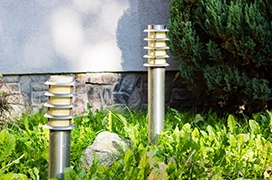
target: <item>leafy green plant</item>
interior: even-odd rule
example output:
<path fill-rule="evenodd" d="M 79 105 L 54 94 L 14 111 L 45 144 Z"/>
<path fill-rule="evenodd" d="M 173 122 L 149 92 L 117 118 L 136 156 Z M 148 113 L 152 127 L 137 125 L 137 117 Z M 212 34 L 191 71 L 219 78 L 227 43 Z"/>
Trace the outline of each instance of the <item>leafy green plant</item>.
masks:
<path fill-rule="evenodd" d="M 2 176 L 0 176 L 0 180 L 27 180 L 27 176 L 23 174 L 7 173 L 9 174 L 6 174 Z"/>
<path fill-rule="evenodd" d="M 20 160 L 24 156 L 19 157 L 19 158 L 14 160 L 10 157 L 15 149 L 16 144 L 16 140 L 14 135 L 10 134 L 7 130 L 2 130 L 0 133 L 0 161 L 1 165 L 0 174 L 0 179 L 7 180 L 11 180 L 16 179 L 21 180 L 25 180 L 27 179 L 26 175 L 21 174 L 9 173 L 4 174 L 6 173 L 4 172 L 8 172 L 10 167 L 15 164 L 18 164 Z"/>
<path fill-rule="evenodd" d="M 108 130 L 112 130 L 129 138 L 136 140 L 132 149 L 126 152 L 123 158 L 117 161 L 110 167 L 106 167 L 100 164 L 97 158 L 94 160 L 94 164 L 90 169 L 85 172 L 80 168 L 67 168 L 65 175 L 72 179 L 157 179 L 235 179 L 239 178 L 246 179 L 260 179 L 264 177 L 263 173 L 267 173 L 265 177 L 270 177 L 269 170 L 272 158 L 270 154 L 272 150 L 269 140 L 271 127 L 260 123 L 260 119 L 267 119 L 271 124 L 270 112 L 254 114 L 255 119 L 249 119 L 247 124 L 241 125 L 232 114 L 222 120 L 214 113 L 210 113 L 203 115 L 198 114 L 194 115 L 189 113 L 181 114 L 171 108 L 166 115 L 166 120 L 167 124 L 164 132 L 162 132 L 157 145 L 148 145 L 145 137 L 145 142 L 137 141 L 137 137 L 141 137 L 143 133 L 147 137 L 147 129 L 140 128 L 147 125 L 146 117 L 137 119 L 137 127 L 129 120 L 139 117 L 132 112 L 124 114 L 109 112 L 108 121 L 111 125 Z M 105 127 L 109 127 L 107 123 Z"/>
<path fill-rule="evenodd" d="M 187 113 L 180 113 L 173 109 L 169 108 L 165 118 L 165 129 L 160 135 L 157 145 L 149 145 L 147 142 L 147 117 L 145 112 L 135 112 L 127 109 L 123 112 L 109 111 L 90 112 L 87 116 L 79 117 L 73 120 L 78 127 L 72 131 L 71 150 L 71 167 L 65 168 L 65 179 L 89 180 L 112 179 L 147 179 L 182 179 L 255 179 L 272 178 L 270 173 L 272 166 L 272 149 L 271 142 L 272 120 L 272 114 L 269 110 L 264 113 L 256 113 L 252 115 L 252 119 L 245 116 L 243 121 L 232 115 L 222 118 L 218 117 L 216 113 L 197 114 Z M 43 128 L 43 125 L 47 123 L 47 119 L 40 114 L 30 116 L 23 114 L 18 121 L 18 126 L 10 126 L 8 130 L 2 130 L 0 133 L 0 156 L 1 158 L 0 179 L 29 179 L 42 180 L 48 178 L 48 130 Z M 120 159 L 114 162 L 110 168 L 100 163 L 97 157 L 94 159 L 93 164 L 87 171 L 82 168 L 79 160 L 86 147 L 90 145 L 98 133 L 105 130 L 114 132 L 131 140 L 133 144 L 130 149 L 123 154 Z"/>
<path fill-rule="evenodd" d="M 6 151 L 2 150 L 0 151 L 6 154 L 3 155 L 8 156 L 5 152 L 9 152 L 8 157 L 2 162 L 2 167 L 3 173 L 0 177 L 4 179 L 25 179 L 30 178 L 34 180 L 45 179 L 47 178 L 48 158 L 48 130 L 44 129 L 43 126 L 47 120 L 43 115 L 37 114 L 30 116 L 23 114 L 22 115 L 21 119 L 16 121 L 17 125 L 9 126 L 9 130 L 2 130 L 0 134 L 5 134 L 5 141 L 3 141 L 3 145 L 0 146 L 7 150 Z"/>
<path fill-rule="evenodd" d="M 10 134 L 7 130 L 4 130 L 0 132 L 0 162 L 4 161 L 10 154 L 11 156 L 12 151 L 16 148 L 15 147 L 16 144 L 14 135 Z"/>
<path fill-rule="evenodd" d="M 2 168 L 0 170 L 0 175 L 7 171 L 9 167 L 12 163 L 13 162 L 6 161 L 7 157 L 8 159 L 9 157 L 15 149 L 16 142 L 15 139 L 14 135 L 10 134 L 7 130 L 2 130 L 0 133 L 0 163 L 2 164 Z"/>

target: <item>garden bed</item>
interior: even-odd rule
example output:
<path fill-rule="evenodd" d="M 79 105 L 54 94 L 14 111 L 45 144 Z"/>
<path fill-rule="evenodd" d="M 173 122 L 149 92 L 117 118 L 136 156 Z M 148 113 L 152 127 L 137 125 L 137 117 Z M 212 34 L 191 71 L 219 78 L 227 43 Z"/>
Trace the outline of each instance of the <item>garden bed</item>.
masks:
<path fill-rule="evenodd" d="M 251 118 L 241 115 L 238 122 L 234 116 L 229 115 L 224 118 L 220 118 L 214 113 L 199 114 L 187 113 L 181 113 L 173 109 L 168 109 L 165 118 L 165 129 L 161 134 L 157 145 L 148 145 L 147 113 L 143 112 L 132 112 L 126 109 L 125 112 L 99 111 L 93 113 L 89 111 L 88 115 L 74 119 L 77 128 L 72 130 L 71 149 L 71 167 L 65 169 L 65 180 L 76 179 L 130 179 L 223 179 L 257 179 L 270 178 L 272 162 L 272 154 L 271 137 L 272 113 L 270 112 L 253 114 Z M 48 179 L 48 165 L 49 137 L 48 130 L 43 127 L 48 121 L 40 114 L 30 116 L 23 114 L 16 124 L 10 124 L 6 127 L 1 129 L 0 136 L 0 179 Z M 92 143 L 98 133 L 103 131 L 108 131 L 116 133 L 132 141 L 133 147 L 124 153 L 121 159 L 113 163 L 111 167 L 104 166 L 99 163 L 98 159 L 95 159 L 92 166 L 85 172 L 80 165 L 80 158 L 85 149 Z"/>

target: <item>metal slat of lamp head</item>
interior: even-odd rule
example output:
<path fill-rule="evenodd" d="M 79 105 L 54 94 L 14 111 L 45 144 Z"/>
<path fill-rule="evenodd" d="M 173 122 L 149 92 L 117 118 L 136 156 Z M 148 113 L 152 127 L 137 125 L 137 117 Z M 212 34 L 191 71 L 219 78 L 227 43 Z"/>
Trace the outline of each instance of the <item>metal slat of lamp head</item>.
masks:
<path fill-rule="evenodd" d="M 169 38 L 144 38 L 145 41 L 169 41 Z"/>
<path fill-rule="evenodd" d="M 55 116 L 47 113 L 43 116 L 50 119 L 69 119 L 76 118 L 76 116 L 75 115 L 63 116 Z"/>
<path fill-rule="evenodd" d="M 144 49 L 148 49 L 149 51 L 149 49 L 153 50 L 157 49 L 158 50 L 170 49 L 169 48 L 168 46 L 161 47 L 157 47 L 145 46 Z"/>
<path fill-rule="evenodd" d="M 78 95 L 76 94 L 55 94 L 48 92 L 47 92 L 43 95 L 53 97 L 75 97 Z"/>
<path fill-rule="evenodd" d="M 170 30 L 168 30 L 166 25 L 148 25 L 148 29 L 145 29 L 144 32 L 167 32 Z"/>
<path fill-rule="evenodd" d="M 43 84 L 49 85 L 62 86 L 74 86 L 78 83 L 74 82 L 69 83 L 65 83 L 55 82 L 47 81 Z"/>
<path fill-rule="evenodd" d="M 67 108 L 74 108 L 78 106 L 76 104 L 62 105 L 57 105 L 51 104 L 47 102 L 47 103 L 44 104 L 45 107 L 53 108 L 57 108 L 55 109 L 60 108 L 60 109 Z"/>
<path fill-rule="evenodd" d="M 150 58 L 154 59 L 159 58 L 169 58 L 169 56 L 167 55 L 151 56 L 153 55 L 151 55 L 145 55 L 142 57 L 146 58 Z"/>
<path fill-rule="evenodd" d="M 64 129 L 64 131 L 68 130 L 66 131 L 74 129 L 77 127 L 73 124 L 69 125 L 71 126 L 66 126 L 60 127 L 62 126 L 58 127 L 52 126 L 48 124 L 47 124 L 43 127 L 45 128 L 56 131 L 57 130 L 63 131 Z"/>

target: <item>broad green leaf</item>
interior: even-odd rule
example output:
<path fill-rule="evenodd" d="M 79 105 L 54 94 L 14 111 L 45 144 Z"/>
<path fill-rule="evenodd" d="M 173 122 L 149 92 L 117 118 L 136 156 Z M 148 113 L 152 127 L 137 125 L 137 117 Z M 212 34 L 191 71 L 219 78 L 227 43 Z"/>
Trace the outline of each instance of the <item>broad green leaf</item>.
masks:
<path fill-rule="evenodd" d="M 10 154 L 11 156 L 12 151 L 15 149 L 16 141 L 14 135 L 11 134 L 6 130 L 5 129 L 0 132 L 0 162 L 4 161 Z"/>
<path fill-rule="evenodd" d="M 178 126 L 176 126 L 176 127 L 173 134 L 174 137 L 178 137 L 178 135 L 180 131 Z"/>
<path fill-rule="evenodd" d="M 146 177 L 150 170 L 149 165 L 149 160 L 147 155 L 145 153 L 141 158 L 139 164 L 139 166 L 140 170 L 138 175 L 138 179 L 146 179 Z"/>
<path fill-rule="evenodd" d="M 212 126 L 208 125 L 207 128 L 207 132 L 208 130 L 210 140 L 214 140 L 216 137 L 214 129 Z"/>
<path fill-rule="evenodd" d="M 235 129 L 236 129 L 237 122 L 234 117 L 233 115 L 229 115 L 227 121 L 227 125 L 228 123 L 229 130 L 231 133 L 235 133 Z"/>
<path fill-rule="evenodd" d="M 192 129 L 191 130 L 191 125 L 188 123 L 187 123 L 184 125 L 183 126 L 180 132 L 181 132 L 181 136 L 184 137 L 184 135 L 189 134 L 187 133 L 191 133 Z"/>
<path fill-rule="evenodd" d="M 74 170 L 71 168 L 64 168 L 64 176 L 65 180 L 75 180 L 76 176 L 76 174 L 75 170 Z"/>
<path fill-rule="evenodd" d="M 250 133 L 246 133 L 248 134 L 239 134 L 238 137 L 239 140 L 240 136 L 242 136 L 244 142 L 246 142 L 250 140 Z"/>
<path fill-rule="evenodd" d="M 206 137 L 207 139 L 208 135 L 204 130 L 200 130 L 200 132 L 205 139 Z"/>
<path fill-rule="evenodd" d="M 33 168 L 28 170 L 28 172 L 30 175 L 32 180 L 39 180 L 40 179 L 39 172 L 38 168 L 36 167 Z"/>
<path fill-rule="evenodd" d="M 204 120 L 204 118 L 200 115 L 202 114 L 196 114 L 196 115 L 193 121 L 194 123 L 203 122 Z"/>
<path fill-rule="evenodd" d="M 272 112 L 267 110 L 266 113 L 267 113 L 269 117 L 269 121 L 270 123 L 269 124 L 270 128 L 270 132 L 272 132 Z"/>
<path fill-rule="evenodd" d="M 27 176 L 23 174 L 7 173 L 9 174 L 2 175 L 0 176 L 0 180 L 27 180 Z"/>
<path fill-rule="evenodd" d="M 267 122 L 268 120 L 266 116 L 261 113 L 253 113 L 252 116 L 255 121 Z"/>
<path fill-rule="evenodd" d="M 245 143 L 245 136 L 243 134 L 239 134 L 237 137 L 237 143 L 240 147 L 241 146 Z"/>
<path fill-rule="evenodd" d="M 196 128 L 195 127 L 192 133 L 192 139 L 196 142 L 200 141 L 199 140 L 200 134 L 198 129 Z"/>
<path fill-rule="evenodd" d="M 229 138 L 229 142 L 231 147 L 236 147 L 237 145 L 237 140 L 234 135 L 231 134 Z"/>
<path fill-rule="evenodd" d="M 254 120 L 249 120 L 249 123 L 250 129 L 253 134 L 256 134 L 260 133 L 260 127 L 258 123 Z"/>
<path fill-rule="evenodd" d="M 255 160 L 254 156 L 254 152 L 252 151 L 250 151 L 246 153 L 242 156 L 242 159 L 246 162 L 254 162 Z"/>
<path fill-rule="evenodd" d="M 260 113 L 253 113 L 252 116 L 254 120 L 258 120 L 260 116 Z"/>
<path fill-rule="evenodd" d="M 260 148 L 260 150 L 263 150 L 266 149 L 262 147 L 266 144 L 265 143 L 264 140 L 262 136 L 258 134 L 255 139 L 255 143 L 256 147 Z"/>
<path fill-rule="evenodd" d="M 113 117 L 111 110 L 109 113 L 109 119 L 108 117 L 109 121 L 108 119 L 107 130 L 111 132 L 112 132 L 112 122 L 113 124 L 112 119 L 113 119 L 112 115 Z"/>
<path fill-rule="evenodd" d="M 125 153 L 124 159 L 125 167 L 128 168 L 131 166 L 132 166 L 137 162 L 135 160 L 133 151 L 130 149 Z"/>
<path fill-rule="evenodd" d="M 126 153 L 124 158 L 125 168 L 122 170 L 125 171 L 125 176 L 122 178 L 126 179 L 130 179 L 132 180 L 137 178 L 138 170 L 139 169 L 135 167 L 136 162 L 133 151 L 130 148 Z"/>

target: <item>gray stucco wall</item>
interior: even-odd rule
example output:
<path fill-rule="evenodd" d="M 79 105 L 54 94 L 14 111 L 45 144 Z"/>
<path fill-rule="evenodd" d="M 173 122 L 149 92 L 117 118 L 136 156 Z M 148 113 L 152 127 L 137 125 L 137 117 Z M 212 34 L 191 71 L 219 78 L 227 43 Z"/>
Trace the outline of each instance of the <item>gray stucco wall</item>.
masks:
<path fill-rule="evenodd" d="M 148 24 L 167 24 L 169 15 L 169 4 L 171 0 L 0 0 L 0 73 L 5 74 L 26 74 L 76 72 L 111 72 L 147 71 L 143 64 L 147 61 L 142 56 L 147 53 L 143 48 L 146 43 L 142 40 L 148 35 L 142 31 L 146 29 Z M 170 60 L 168 70 L 174 70 L 178 67 L 174 61 Z"/>

